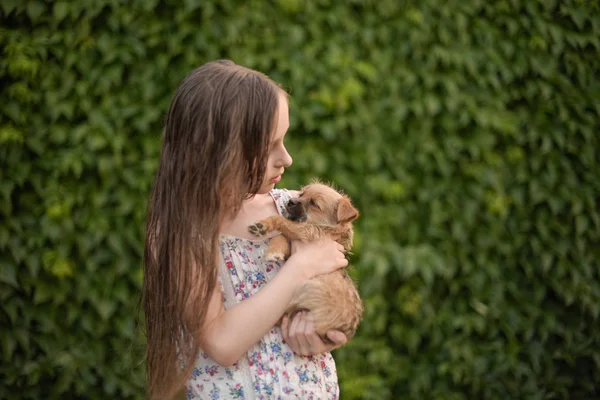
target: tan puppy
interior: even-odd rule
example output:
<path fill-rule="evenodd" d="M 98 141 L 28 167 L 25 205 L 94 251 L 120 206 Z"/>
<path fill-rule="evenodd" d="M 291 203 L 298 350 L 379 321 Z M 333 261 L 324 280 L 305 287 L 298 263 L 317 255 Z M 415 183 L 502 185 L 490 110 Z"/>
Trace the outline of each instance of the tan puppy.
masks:
<path fill-rule="evenodd" d="M 298 198 L 289 200 L 284 217 L 279 215 L 272 216 L 250 226 L 249 232 L 259 237 L 276 230 L 283 234 L 272 239 L 269 247 L 265 252 L 266 259 L 270 261 L 280 261 L 288 258 L 290 254 L 290 240 L 299 240 L 305 242 L 315 241 L 329 236 L 344 246 L 345 252 L 352 248 L 353 235 L 352 222 L 358 218 L 359 212 L 352 205 L 349 199 L 329 186 L 319 183 L 313 183 L 302 188 Z M 338 330 L 344 333 L 348 339 L 353 337 L 363 314 L 363 305 L 355 284 L 343 269 L 329 274 L 317 276 L 298 289 L 294 295 L 286 311 L 286 316 L 293 317 L 297 311 L 308 310 L 314 315 L 316 331 L 324 341 L 331 343 L 326 334 L 330 330 Z"/>

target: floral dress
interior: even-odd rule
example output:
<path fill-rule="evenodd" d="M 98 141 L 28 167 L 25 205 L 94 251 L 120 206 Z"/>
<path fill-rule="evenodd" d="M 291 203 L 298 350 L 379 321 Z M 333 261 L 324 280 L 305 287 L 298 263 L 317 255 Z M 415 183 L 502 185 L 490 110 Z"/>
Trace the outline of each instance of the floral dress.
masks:
<path fill-rule="evenodd" d="M 186 399 L 309 399 L 318 400 L 339 398 L 339 390 L 335 363 L 330 353 L 324 353 L 314 356 L 302 356 L 295 354 L 283 340 L 280 327 L 274 327 L 239 360 L 232 367 L 222 367 L 210 358 L 205 352 L 201 352 L 186 388 Z M 225 310 L 249 298 L 260 290 L 279 270 L 281 263 L 264 261 L 263 252 L 267 248 L 270 239 L 252 240 L 222 234 L 220 238 L 220 246 L 223 262 L 220 266 L 220 281 Z M 280 214 L 290 198 L 289 192 L 284 189 L 273 189 L 270 193 Z"/>

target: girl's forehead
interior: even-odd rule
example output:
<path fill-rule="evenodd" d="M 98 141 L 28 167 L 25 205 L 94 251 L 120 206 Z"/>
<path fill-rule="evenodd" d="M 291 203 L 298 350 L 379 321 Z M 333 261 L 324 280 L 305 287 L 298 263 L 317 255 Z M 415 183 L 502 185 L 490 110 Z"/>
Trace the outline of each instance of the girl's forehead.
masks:
<path fill-rule="evenodd" d="M 275 141 L 283 138 L 286 134 L 289 128 L 289 110 L 286 96 L 279 94 L 279 102 L 277 112 L 277 117 L 273 139 Z"/>
<path fill-rule="evenodd" d="M 285 137 L 287 133 L 287 129 L 285 130 L 276 129 L 272 136 L 272 141 L 277 141 L 282 139 Z"/>

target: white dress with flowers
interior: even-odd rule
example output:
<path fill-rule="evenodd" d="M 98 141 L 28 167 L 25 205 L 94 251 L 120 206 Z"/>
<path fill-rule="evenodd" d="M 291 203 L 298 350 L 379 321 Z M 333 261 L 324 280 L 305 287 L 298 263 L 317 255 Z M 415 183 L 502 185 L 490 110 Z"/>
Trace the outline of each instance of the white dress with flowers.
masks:
<path fill-rule="evenodd" d="M 274 327 L 234 365 L 226 368 L 219 365 L 202 351 L 186 387 L 186 399 L 311 399 L 315 400 L 338 399 L 339 391 L 335 362 L 329 352 L 309 357 L 296 355 L 283 340 L 279 327 Z M 227 309 L 251 297 L 277 273 L 282 264 L 264 260 L 263 253 L 268 246 L 269 239 L 259 240 L 250 240 L 222 234 L 220 238 L 220 247 L 224 263 L 220 267 L 220 280 L 224 305 Z M 282 189 L 274 189 L 270 192 L 280 214 L 290 197 L 289 191 Z"/>

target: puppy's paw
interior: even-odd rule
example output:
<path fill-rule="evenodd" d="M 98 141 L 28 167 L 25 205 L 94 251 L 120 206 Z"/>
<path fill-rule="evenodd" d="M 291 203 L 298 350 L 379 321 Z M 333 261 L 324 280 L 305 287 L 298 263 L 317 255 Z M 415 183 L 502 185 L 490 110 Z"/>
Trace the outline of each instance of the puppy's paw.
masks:
<path fill-rule="evenodd" d="M 284 261 L 285 257 L 284 257 L 283 253 L 279 252 L 275 252 L 271 253 L 272 252 L 265 254 L 265 259 L 269 262 L 277 262 Z"/>
<path fill-rule="evenodd" d="M 248 231 L 255 236 L 260 237 L 265 236 L 267 233 L 267 228 L 262 223 L 258 222 L 249 226 Z"/>

